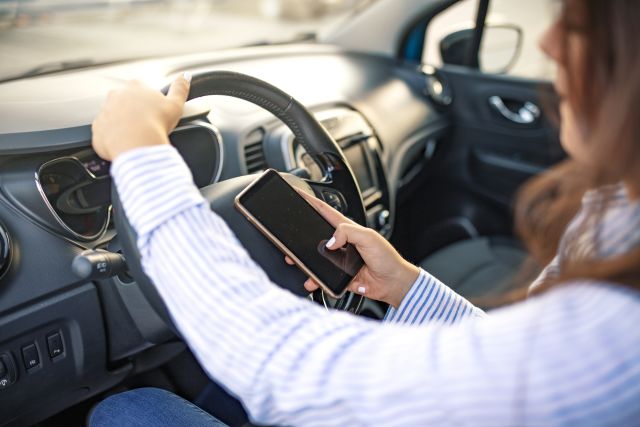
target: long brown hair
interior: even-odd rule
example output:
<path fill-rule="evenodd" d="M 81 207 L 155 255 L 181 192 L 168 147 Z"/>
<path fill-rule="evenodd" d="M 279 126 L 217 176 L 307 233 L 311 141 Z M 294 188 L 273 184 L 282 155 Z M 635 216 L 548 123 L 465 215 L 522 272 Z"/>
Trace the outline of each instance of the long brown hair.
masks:
<path fill-rule="evenodd" d="M 556 254 L 562 236 L 568 224 L 578 211 L 582 197 L 587 190 L 622 181 L 640 184 L 640 50 L 637 46 L 640 22 L 640 0 L 565 0 L 559 23 L 566 48 L 568 35 L 577 31 L 585 40 L 587 48 L 580 64 L 574 64 L 567 60 L 562 64 L 567 70 L 570 77 L 567 99 L 573 110 L 588 123 L 587 144 L 591 158 L 596 159 L 589 167 L 578 164 L 576 160 L 569 159 L 525 184 L 518 196 L 516 207 L 516 229 L 533 258 L 541 265 L 546 265 Z M 538 288 L 539 292 L 571 279 L 582 278 L 603 280 L 640 289 L 640 249 L 619 256 L 605 259 L 567 260 L 562 263 L 560 276 L 548 281 Z M 598 218 L 608 207 L 603 203 L 586 214 Z"/>

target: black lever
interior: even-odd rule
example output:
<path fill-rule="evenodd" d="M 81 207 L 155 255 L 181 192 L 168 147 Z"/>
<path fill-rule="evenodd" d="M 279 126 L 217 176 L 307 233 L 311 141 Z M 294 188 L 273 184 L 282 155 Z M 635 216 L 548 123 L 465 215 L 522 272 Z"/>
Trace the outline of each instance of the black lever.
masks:
<path fill-rule="evenodd" d="M 93 250 L 85 250 L 73 259 L 71 267 L 73 272 L 80 278 L 86 280 L 97 280 L 110 278 L 126 272 L 127 268 L 125 260 L 121 254 L 99 249 Z"/>

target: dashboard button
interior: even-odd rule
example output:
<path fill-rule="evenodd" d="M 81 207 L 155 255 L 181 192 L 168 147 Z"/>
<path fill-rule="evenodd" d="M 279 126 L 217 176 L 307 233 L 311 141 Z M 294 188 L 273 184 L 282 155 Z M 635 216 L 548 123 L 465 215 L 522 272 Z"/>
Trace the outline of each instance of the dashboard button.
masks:
<path fill-rule="evenodd" d="M 40 365 L 40 360 L 37 348 L 35 344 L 30 344 L 22 348 L 22 355 L 25 368 L 28 370 L 34 369 Z"/>
<path fill-rule="evenodd" d="M 47 343 L 49 355 L 52 360 L 63 355 L 64 353 L 64 347 L 62 337 L 58 331 L 47 336 Z"/>

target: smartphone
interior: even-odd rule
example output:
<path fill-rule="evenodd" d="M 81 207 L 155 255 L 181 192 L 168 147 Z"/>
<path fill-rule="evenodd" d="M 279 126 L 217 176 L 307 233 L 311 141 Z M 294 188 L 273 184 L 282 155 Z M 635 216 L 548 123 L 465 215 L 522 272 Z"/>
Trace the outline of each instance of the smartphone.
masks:
<path fill-rule="evenodd" d="M 235 198 L 235 207 L 284 253 L 290 257 L 301 270 L 314 280 L 332 297 L 339 298 L 344 295 L 349 284 L 365 263 L 353 245 L 348 244 L 342 248 L 335 250 L 328 250 L 325 245 L 332 236 L 335 230 L 276 170 L 270 169 L 266 171 Z"/>

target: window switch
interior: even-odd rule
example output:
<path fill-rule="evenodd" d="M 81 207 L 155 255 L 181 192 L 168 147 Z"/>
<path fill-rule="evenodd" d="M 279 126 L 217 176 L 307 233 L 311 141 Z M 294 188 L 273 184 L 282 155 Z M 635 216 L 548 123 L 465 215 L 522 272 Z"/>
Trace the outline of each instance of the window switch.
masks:
<path fill-rule="evenodd" d="M 40 365 L 40 362 L 38 350 L 35 344 L 33 343 L 22 348 L 22 355 L 25 368 L 28 370 L 34 369 Z"/>
<path fill-rule="evenodd" d="M 61 333 L 59 332 L 55 332 L 47 336 L 47 343 L 49 355 L 52 360 L 64 354 L 64 346 Z"/>

